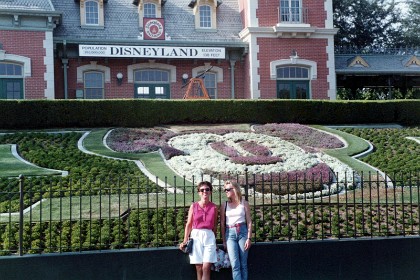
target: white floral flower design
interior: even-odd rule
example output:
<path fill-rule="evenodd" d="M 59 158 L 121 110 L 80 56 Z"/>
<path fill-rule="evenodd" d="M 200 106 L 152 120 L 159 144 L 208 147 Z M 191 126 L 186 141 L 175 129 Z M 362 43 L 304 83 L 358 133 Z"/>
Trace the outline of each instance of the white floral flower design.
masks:
<path fill-rule="evenodd" d="M 298 170 L 305 170 L 322 162 L 326 163 L 337 174 L 339 179 L 343 179 L 347 175 L 348 180 L 352 178 L 351 175 L 353 171 L 350 167 L 334 158 L 322 153 L 308 153 L 299 147 L 289 142 L 279 138 L 262 134 L 243 132 L 234 132 L 223 135 L 219 135 L 208 133 L 193 133 L 174 137 L 169 140 L 169 145 L 177 149 L 184 151 L 186 155 L 182 156 L 175 156 L 167 161 L 168 165 L 179 174 L 185 175 L 187 179 L 197 178 L 201 178 L 206 171 L 211 171 L 217 173 L 244 174 L 246 167 L 249 173 L 258 174 L 277 173 Z M 268 148 L 271 152 L 273 156 L 279 156 L 283 160 L 274 164 L 260 165 L 247 165 L 234 163 L 227 157 L 214 150 L 210 147 L 209 143 L 221 141 L 234 148 L 245 156 L 249 154 L 236 142 L 241 141 L 253 141 Z"/>

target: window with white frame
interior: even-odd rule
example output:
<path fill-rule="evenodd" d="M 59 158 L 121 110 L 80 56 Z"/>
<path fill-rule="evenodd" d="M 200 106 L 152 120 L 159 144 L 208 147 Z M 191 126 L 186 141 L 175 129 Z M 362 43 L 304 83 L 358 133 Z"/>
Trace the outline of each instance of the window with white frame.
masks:
<path fill-rule="evenodd" d="M 299 23 L 301 22 L 301 11 L 302 13 L 300 0 L 280 0 L 280 18 L 282 22 L 286 22 Z"/>
<path fill-rule="evenodd" d="M 204 6 L 199 6 L 200 27 L 201 28 L 210 28 L 212 27 L 211 22 L 211 10 L 210 6 L 206 5 L 202 5 Z"/>
<path fill-rule="evenodd" d="M 85 99 L 103 99 L 104 97 L 104 75 L 102 72 L 90 71 L 84 73 L 84 95 Z"/>
<path fill-rule="evenodd" d="M 99 6 L 97 2 L 93 1 L 87 1 L 89 2 L 85 2 L 85 14 L 86 20 L 85 18 L 86 25 L 98 25 L 99 21 Z"/>
<path fill-rule="evenodd" d="M 138 70 L 134 71 L 134 79 L 136 82 L 149 83 L 157 83 L 155 82 L 164 83 L 169 83 L 169 71 L 165 70 L 155 69 L 140 69 L 142 70 Z"/>
<path fill-rule="evenodd" d="M 8 63 L 0 62 L 0 99 L 23 99 L 23 68 L 21 65 L 13 63 Z"/>
<path fill-rule="evenodd" d="M 309 78 L 309 72 L 308 68 L 304 67 L 296 66 L 283 66 L 277 68 L 277 79 L 303 79 L 308 80 Z"/>
<path fill-rule="evenodd" d="M 216 19 L 216 13 L 218 5 L 222 2 L 215 0 L 192 0 L 189 6 L 194 8 L 193 12 L 195 16 L 195 26 L 197 30 L 205 30 L 205 31 L 209 30 L 213 31 L 217 28 Z"/>
<path fill-rule="evenodd" d="M 212 72 L 206 72 L 203 77 L 204 85 L 211 100 L 212 99 L 216 99 L 217 97 L 217 74 Z M 202 74 L 204 72 L 202 72 L 198 74 Z"/>
<path fill-rule="evenodd" d="M 309 69 L 306 67 L 290 65 L 290 66 L 285 65 L 277 67 L 276 71 L 277 77 L 277 97 L 281 99 L 310 99 L 310 90 Z"/>
<path fill-rule="evenodd" d="M 161 13 L 162 7 L 165 3 L 167 1 L 161 0 L 140 0 L 132 2 L 139 6 L 138 7 L 139 21 L 139 26 L 143 28 L 143 19 L 146 18 L 161 18 Z"/>
<path fill-rule="evenodd" d="M 152 3 L 145 3 L 144 6 L 144 17 L 147 18 L 156 18 L 156 5 Z"/>
<path fill-rule="evenodd" d="M 81 25 L 82 27 L 91 28 L 103 28 L 104 26 L 104 0 L 80 0 L 80 13 Z"/>
<path fill-rule="evenodd" d="M 23 75 L 23 67 L 20 65 L 12 63 L 6 63 L 0 62 L 0 76 L 5 77 L 22 77 Z"/>

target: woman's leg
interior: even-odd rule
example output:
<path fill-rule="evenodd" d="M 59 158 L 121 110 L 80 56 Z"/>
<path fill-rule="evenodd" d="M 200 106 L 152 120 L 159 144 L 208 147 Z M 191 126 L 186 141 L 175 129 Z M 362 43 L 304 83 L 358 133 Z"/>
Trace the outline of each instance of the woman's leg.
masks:
<path fill-rule="evenodd" d="M 236 228 L 232 228 L 226 230 L 227 248 L 230 261 L 232 269 L 232 276 L 233 280 L 240 280 L 241 278 L 240 256 L 239 255 L 239 246 L 237 240 Z"/>
<path fill-rule="evenodd" d="M 196 264 L 195 267 L 196 265 L 197 280 L 202 280 L 203 278 L 203 264 Z"/>
<path fill-rule="evenodd" d="M 202 268 L 202 279 L 200 280 L 210 280 L 211 269 L 212 263 L 203 263 Z"/>
<path fill-rule="evenodd" d="M 238 241 L 239 251 L 240 267 L 241 279 L 243 280 L 247 280 L 248 278 L 248 270 L 247 265 L 248 253 L 249 251 L 244 249 L 246 240 L 247 240 L 247 236 L 241 236 L 239 240 Z"/>

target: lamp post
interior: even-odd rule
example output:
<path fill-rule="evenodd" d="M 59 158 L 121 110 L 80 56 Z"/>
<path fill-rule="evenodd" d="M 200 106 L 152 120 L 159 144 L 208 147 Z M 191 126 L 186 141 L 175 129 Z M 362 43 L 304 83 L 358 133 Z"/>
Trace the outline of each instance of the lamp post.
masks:
<path fill-rule="evenodd" d="M 123 75 L 120 71 L 119 74 L 118 72 L 116 76 L 117 82 L 117 84 L 120 86 L 122 84 L 123 76 Z"/>

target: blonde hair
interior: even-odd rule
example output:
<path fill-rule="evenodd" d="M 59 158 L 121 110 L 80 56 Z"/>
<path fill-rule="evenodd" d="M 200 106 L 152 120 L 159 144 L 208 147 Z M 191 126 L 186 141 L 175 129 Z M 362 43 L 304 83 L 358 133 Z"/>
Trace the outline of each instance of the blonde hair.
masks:
<path fill-rule="evenodd" d="M 232 186 L 236 197 L 239 202 L 242 202 L 242 196 L 241 189 L 238 183 L 237 182 L 229 181 L 225 181 L 224 186 L 225 189 L 228 185 Z"/>

